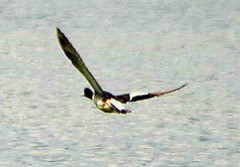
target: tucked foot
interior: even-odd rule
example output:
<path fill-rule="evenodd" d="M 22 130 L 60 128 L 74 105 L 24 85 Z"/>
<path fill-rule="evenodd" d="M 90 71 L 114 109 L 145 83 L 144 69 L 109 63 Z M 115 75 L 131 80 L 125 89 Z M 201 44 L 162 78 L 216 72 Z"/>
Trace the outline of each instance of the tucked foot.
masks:
<path fill-rule="evenodd" d="M 121 109 L 120 113 L 123 114 L 131 113 L 133 111 L 126 109 L 122 110 Z"/>

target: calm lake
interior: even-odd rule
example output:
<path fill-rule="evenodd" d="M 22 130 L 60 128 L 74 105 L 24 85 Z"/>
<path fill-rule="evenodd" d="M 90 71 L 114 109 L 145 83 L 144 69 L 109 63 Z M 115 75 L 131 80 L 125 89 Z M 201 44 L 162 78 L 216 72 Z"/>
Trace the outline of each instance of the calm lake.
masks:
<path fill-rule="evenodd" d="M 52 0 L 32 1 L 28 0 L 16 1 L 0 0 L 0 28 L 1 32 L 0 49 L 0 162 L 0 167 L 73 167 L 84 166 L 115 167 L 119 166 L 188 167 L 240 167 L 240 162 L 240 20 L 240 1 L 227 0 L 177 1 L 170 0 L 96 1 L 66 0 L 60 1 Z M 157 98 L 127 105 L 133 112 L 127 115 L 107 114 L 98 110 L 91 101 L 81 96 L 83 89 L 90 86 L 83 77 L 73 66 L 63 53 L 57 41 L 55 29 L 57 26 L 61 29 L 79 52 L 86 64 L 104 89 L 115 94 L 134 92 L 163 91 L 175 88 L 185 83 L 190 84 L 180 91 Z"/>

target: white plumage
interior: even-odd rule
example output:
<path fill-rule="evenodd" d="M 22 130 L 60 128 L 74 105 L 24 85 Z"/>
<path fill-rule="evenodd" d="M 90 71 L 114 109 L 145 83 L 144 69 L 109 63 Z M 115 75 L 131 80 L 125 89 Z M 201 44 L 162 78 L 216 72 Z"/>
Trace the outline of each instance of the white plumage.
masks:
<path fill-rule="evenodd" d="M 125 110 L 125 108 L 122 103 L 112 98 L 108 101 L 108 102 L 120 111 L 123 110 Z"/>

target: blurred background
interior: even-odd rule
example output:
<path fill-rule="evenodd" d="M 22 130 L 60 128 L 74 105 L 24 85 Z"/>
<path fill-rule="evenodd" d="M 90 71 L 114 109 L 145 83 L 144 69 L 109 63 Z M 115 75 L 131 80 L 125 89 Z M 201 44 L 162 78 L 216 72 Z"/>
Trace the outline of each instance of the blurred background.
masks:
<path fill-rule="evenodd" d="M 240 28 L 240 1 L 230 0 L 217 0 L 176 1 L 170 0 L 94 1 L 67 0 L 57 1 L 37 0 L 33 1 L 29 0 L 15 1 L 0 0 L 0 88 L 0 166 L 9 167 L 45 166 L 58 167 L 93 166 L 153 166 L 168 167 L 189 166 L 193 167 L 226 166 L 236 167 L 240 166 L 240 113 Z M 163 91 L 177 87 L 185 83 L 190 83 L 187 87 L 177 92 L 154 99 L 131 104 L 125 106 L 134 112 L 127 115 L 108 114 L 98 111 L 92 102 L 81 96 L 83 89 L 90 86 L 64 55 L 57 41 L 55 29 L 57 27 L 61 29 L 79 52 L 87 65 L 104 89 L 115 94 L 134 92 Z"/>

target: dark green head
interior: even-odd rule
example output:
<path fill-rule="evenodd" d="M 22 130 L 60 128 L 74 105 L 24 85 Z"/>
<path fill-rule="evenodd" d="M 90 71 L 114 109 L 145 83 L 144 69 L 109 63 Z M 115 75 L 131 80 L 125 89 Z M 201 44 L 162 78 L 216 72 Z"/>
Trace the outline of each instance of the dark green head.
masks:
<path fill-rule="evenodd" d="M 93 98 L 93 91 L 91 89 L 87 88 L 85 88 L 84 91 L 84 96 L 92 100 Z"/>

